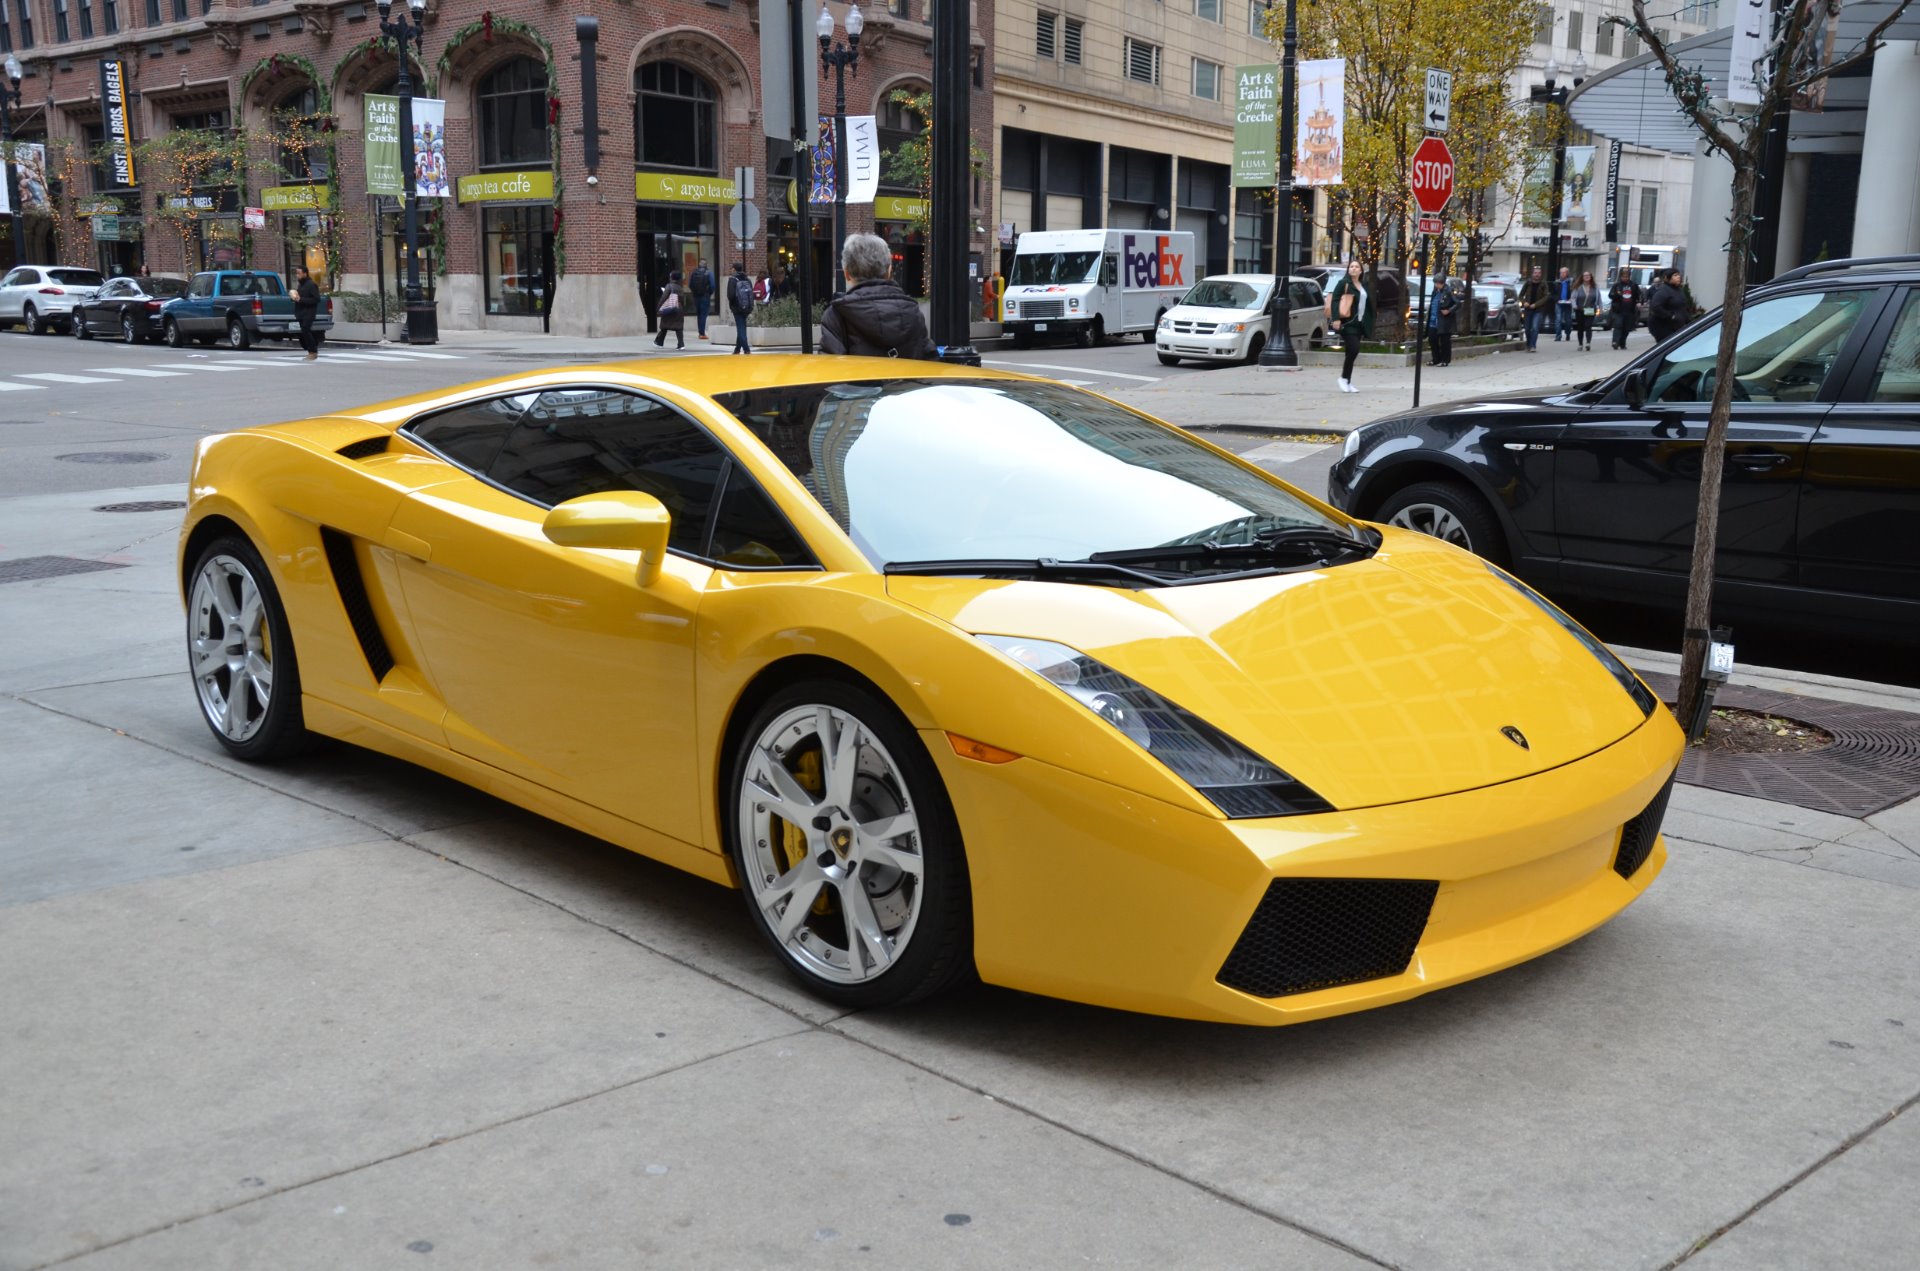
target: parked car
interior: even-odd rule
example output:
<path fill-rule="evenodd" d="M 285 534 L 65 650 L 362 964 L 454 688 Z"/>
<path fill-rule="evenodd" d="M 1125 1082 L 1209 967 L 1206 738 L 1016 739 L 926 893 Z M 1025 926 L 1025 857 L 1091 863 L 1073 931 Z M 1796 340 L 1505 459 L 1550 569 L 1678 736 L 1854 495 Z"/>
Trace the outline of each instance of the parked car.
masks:
<path fill-rule="evenodd" d="M 1477 330 L 1481 334 L 1509 334 L 1521 331 L 1524 326 L 1524 318 L 1516 289 L 1509 285 L 1480 283 L 1475 285 L 1476 310 L 1480 310 L 1484 301 L 1484 310 L 1480 312 Z"/>
<path fill-rule="evenodd" d="M 160 313 L 161 332 L 169 345 L 180 348 L 191 339 L 206 345 L 223 336 L 234 349 L 246 349 L 258 338 L 294 339 L 299 333 L 292 300 L 278 275 L 264 271 L 222 270 L 194 274 L 185 295 L 165 302 Z M 321 340 L 333 324 L 331 297 L 323 297 L 313 328 Z"/>
<path fill-rule="evenodd" d="M 0 327 L 20 324 L 30 334 L 43 334 L 56 328 L 69 328 L 73 307 L 90 299 L 105 280 L 97 270 L 65 266 L 23 265 L 9 271 L 0 281 Z"/>
<path fill-rule="evenodd" d="M 1911 643 L 1920 623 L 1920 344 L 1920 255 L 1873 261 L 1830 261 L 1795 269 L 1749 292 L 1731 373 L 1733 402 L 1721 502 L 1714 617 L 1768 629 L 1795 628 L 1845 640 L 1876 637 Z M 1613 374 L 1568 391 L 1467 399 L 1375 421 L 1352 433 L 1329 478 L 1330 501 L 1352 514 L 1435 534 L 1512 569 L 1550 595 L 1596 598 L 1678 612 L 1684 601 L 1692 550 L 1704 435 L 1716 378 L 1721 317 L 1716 310 Z"/>
<path fill-rule="evenodd" d="M 1523 283 L 1523 277 L 1518 273 L 1499 271 L 1486 271 L 1479 274 L 1476 278 L 1476 283 L 1488 283 L 1513 287 L 1517 290 Z"/>
<path fill-rule="evenodd" d="M 1463 317 L 1456 315 L 1455 334 L 1472 334 L 1483 332 L 1489 306 L 1488 299 L 1476 291 L 1471 300 L 1469 313 Z M 1416 314 L 1421 302 L 1421 278 L 1417 274 L 1408 281 L 1409 291 L 1407 314 L 1410 325 L 1416 320 Z M 1463 278 L 1451 277 L 1446 280 L 1447 286 L 1464 302 L 1467 288 Z M 1426 303 L 1431 310 L 1435 297 L 1430 289 L 1426 295 Z"/>
<path fill-rule="evenodd" d="M 183 278 L 164 276 L 118 277 L 108 280 L 84 305 L 75 307 L 71 323 L 73 333 L 80 339 L 91 339 L 95 335 L 118 335 L 128 343 L 143 342 L 160 338 L 159 316 L 165 302 L 186 294 L 188 284 Z"/>
<path fill-rule="evenodd" d="M 1270 337 L 1272 322 L 1269 310 L 1274 275 L 1264 274 L 1225 274 L 1202 279 L 1160 318 L 1154 338 L 1160 363 L 1171 366 L 1187 359 L 1221 362 L 1256 360 Z M 1290 333 L 1297 346 L 1317 343 L 1324 335 L 1323 296 L 1316 282 L 1297 275 L 1290 280 Z"/>
<path fill-rule="evenodd" d="M 1278 1025 L 1401 1001 L 1544 954 L 1603 924 L 1653 885 L 1667 857 L 1658 831 L 1685 737 L 1634 673 L 1529 589 L 1459 550 L 1400 528 L 1363 526 L 1177 429 L 1079 388 L 987 369 L 880 358 L 766 355 L 739 372 L 718 358 L 563 369 L 545 367 L 317 418 L 220 432 L 197 446 L 175 575 L 204 745 L 244 762 L 291 761 L 320 733 L 414 762 L 739 892 L 760 944 L 813 994 L 851 1010 L 909 1003 L 969 979 L 1124 1009 L 1206 1020 Z M 1588 952 L 1615 965 L 1558 986 L 1613 999 L 1623 940 Z"/>

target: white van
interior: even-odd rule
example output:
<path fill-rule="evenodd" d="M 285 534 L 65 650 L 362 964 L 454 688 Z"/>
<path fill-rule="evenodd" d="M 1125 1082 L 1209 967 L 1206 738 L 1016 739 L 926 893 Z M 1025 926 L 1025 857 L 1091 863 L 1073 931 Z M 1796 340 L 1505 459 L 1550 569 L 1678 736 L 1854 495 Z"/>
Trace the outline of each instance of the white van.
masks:
<path fill-rule="evenodd" d="M 1194 235 L 1185 231 L 1082 229 L 1028 232 L 1019 236 L 1005 291 L 1002 326 L 1017 348 L 1031 347 L 1035 337 L 1071 336 L 1084 346 L 1135 332 L 1151 344 L 1161 315 L 1179 301 L 1201 272 L 1194 258 Z"/>

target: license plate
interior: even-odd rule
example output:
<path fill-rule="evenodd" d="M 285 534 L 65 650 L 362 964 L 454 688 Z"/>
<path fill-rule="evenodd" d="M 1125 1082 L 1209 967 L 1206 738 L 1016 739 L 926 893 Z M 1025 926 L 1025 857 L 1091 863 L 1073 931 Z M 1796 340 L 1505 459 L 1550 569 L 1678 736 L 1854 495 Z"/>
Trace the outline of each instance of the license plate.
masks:
<path fill-rule="evenodd" d="M 1048 324 L 1043 322 L 1041 323 L 1035 323 L 1033 329 L 1036 331 L 1044 331 L 1048 330 Z"/>

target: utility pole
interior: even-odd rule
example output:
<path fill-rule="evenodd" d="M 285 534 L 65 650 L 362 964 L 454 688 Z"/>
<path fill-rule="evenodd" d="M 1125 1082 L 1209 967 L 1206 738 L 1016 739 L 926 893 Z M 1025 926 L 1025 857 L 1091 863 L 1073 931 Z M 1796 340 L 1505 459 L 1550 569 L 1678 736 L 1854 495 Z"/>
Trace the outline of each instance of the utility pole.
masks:
<path fill-rule="evenodd" d="M 1257 363 L 1264 368 L 1298 369 L 1298 358 L 1291 336 L 1291 271 L 1294 255 L 1293 216 L 1297 47 L 1296 0 L 1286 0 L 1282 64 L 1281 134 L 1276 199 L 1278 222 L 1275 241 L 1275 277 L 1268 303 L 1270 331 Z"/>

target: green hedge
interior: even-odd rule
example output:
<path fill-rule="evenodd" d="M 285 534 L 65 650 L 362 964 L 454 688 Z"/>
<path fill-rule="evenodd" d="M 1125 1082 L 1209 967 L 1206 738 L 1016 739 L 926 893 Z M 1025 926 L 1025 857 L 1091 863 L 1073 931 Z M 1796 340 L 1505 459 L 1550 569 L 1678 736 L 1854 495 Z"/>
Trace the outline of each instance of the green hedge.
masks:
<path fill-rule="evenodd" d="M 757 304 L 749 320 L 749 326 L 766 327 L 799 327 L 801 310 L 797 297 L 789 296 L 763 304 Z M 817 325 L 826 304 L 825 300 L 814 305 L 814 321 Z"/>

